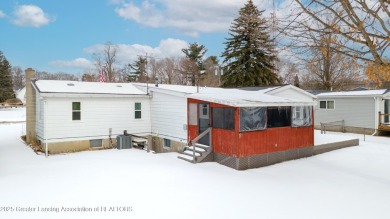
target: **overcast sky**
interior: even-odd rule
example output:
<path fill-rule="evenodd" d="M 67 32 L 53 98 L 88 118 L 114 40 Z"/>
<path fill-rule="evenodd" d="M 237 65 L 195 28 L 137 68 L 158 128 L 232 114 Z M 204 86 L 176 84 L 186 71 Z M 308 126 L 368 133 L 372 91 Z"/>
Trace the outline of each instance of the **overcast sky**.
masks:
<path fill-rule="evenodd" d="M 132 61 L 139 55 L 149 55 L 157 58 L 182 55 L 181 49 L 194 42 L 205 45 L 208 50 L 207 56 L 220 56 L 224 48 L 224 44 L 232 20 L 238 16 L 238 11 L 244 4 L 246 0 L 151 0 L 147 1 L 137 0 L 52 0 L 48 1 L 36 0 L 0 0 L 0 25 L 1 29 L 0 42 L 0 49 L 13 66 L 19 66 L 24 69 L 30 67 L 40 71 L 81 73 L 92 66 L 92 54 L 100 51 L 107 41 L 117 45 L 119 49 L 118 60 L 121 65 Z M 272 8 L 272 0 L 254 0 L 255 5 L 261 10 L 266 10 L 265 14 L 268 15 Z M 284 0 L 284 2 L 278 1 L 276 5 L 281 8 L 289 4 L 292 0 Z M 279 8 L 277 13 L 284 13 Z"/>

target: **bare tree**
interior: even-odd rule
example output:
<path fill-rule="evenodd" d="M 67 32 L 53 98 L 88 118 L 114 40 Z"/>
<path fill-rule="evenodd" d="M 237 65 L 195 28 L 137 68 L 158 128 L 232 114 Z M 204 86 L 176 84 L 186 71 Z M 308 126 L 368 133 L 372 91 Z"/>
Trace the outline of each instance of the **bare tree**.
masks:
<path fill-rule="evenodd" d="M 289 61 L 283 60 L 279 60 L 276 65 L 279 72 L 280 80 L 281 83 L 284 84 L 294 84 L 295 77 L 299 74 L 299 72 L 297 64 Z"/>
<path fill-rule="evenodd" d="M 197 85 L 196 80 L 200 77 L 195 75 L 199 75 L 199 69 L 197 63 L 185 57 L 184 57 L 180 59 L 178 68 L 177 70 L 180 75 L 178 75 L 178 84 L 187 85 Z"/>
<path fill-rule="evenodd" d="M 103 72 L 105 76 L 105 80 L 108 82 L 115 82 L 115 78 L 117 71 L 115 66 L 117 59 L 116 61 L 116 56 L 118 49 L 117 47 L 110 42 L 107 42 L 104 47 L 103 51 L 100 53 L 95 53 L 94 52 L 93 57 L 95 61 L 95 66 L 98 71 L 99 75 L 102 71 Z"/>
<path fill-rule="evenodd" d="M 177 63 L 175 58 L 166 58 L 160 61 L 161 70 L 158 72 L 160 72 L 161 78 L 162 83 L 170 84 L 174 84 L 176 82 L 175 78 L 177 73 Z"/>
<path fill-rule="evenodd" d="M 203 64 L 204 73 L 201 78 L 201 83 L 199 83 L 203 86 L 214 87 L 219 87 L 221 82 L 220 79 L 220 68 L 218 64 L 218 60 L 216 56 L 211 56 L 207 58 L 206 58 Z"/>
<path fill-rule="evenodd" d="M 73 74 L 62 72 L 55 73 L 51 73 L 44 71 L 36 71 L 37 79 L 42 80 L 64 80 L 75 81 L 79 81 L 79 80 L 78 76 Z"/>
<path fill-rule="evenodd" d="M 22 89 L 25 85 L 25 76 L 23 70 L 18 66 L 14 67 L 12 67 L 11 72 L 12 72 L 12 76 L 14 88 L 14 90 L 18 90 Z"/>
<path fill-rule="evenodd" d="M 154 83 L 156 79 L 160 76 L 161 67 L 161 63 L 157 60 L 154 58 L 150 58 L 149 62 L 148 63 L 148 82 Z"/>
<path fill-rule="evenodd" d="M 288 25 L 293 28 L 296 33 L 303 33 L 308 31 L 317 34 L 317 36 L 322 36 L 325 34 L 335 34 L 339 40 L 333 49 L 337 52 L 355 58 L 376 63 L 381 65 L 388 64 L 384 55 L 390 44 L 390 23 L 389 19 L 390 13 L 389 7 L 390 3 L 388 0 L 378 0 L 374 1 L 358 0 L 312 0 L 308 1 L 300 0 L 294 0 L 299 5 L 299 9 L 294 16 L 299 16 L 303 17 L 292 22 Z"/>

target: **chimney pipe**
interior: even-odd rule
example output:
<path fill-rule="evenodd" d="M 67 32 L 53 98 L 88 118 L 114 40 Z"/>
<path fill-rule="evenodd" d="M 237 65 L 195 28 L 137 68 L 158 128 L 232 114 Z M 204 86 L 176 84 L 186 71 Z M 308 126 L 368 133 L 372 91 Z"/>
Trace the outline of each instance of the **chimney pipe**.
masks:
<path fill-rule="evenodd" d="M 26 142 L 29 144 L 36 142 L 36 95 L 35 90 L 32 86 L 31 81 L 36 78 L 35 72 L 32 68 L 28 68 L 25 70 L 26 88 Z"/>

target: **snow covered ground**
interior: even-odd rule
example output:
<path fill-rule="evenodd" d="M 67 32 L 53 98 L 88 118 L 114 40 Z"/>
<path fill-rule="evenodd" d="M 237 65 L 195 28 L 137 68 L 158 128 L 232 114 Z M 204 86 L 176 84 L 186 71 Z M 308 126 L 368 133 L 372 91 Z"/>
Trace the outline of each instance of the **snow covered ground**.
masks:
<path fill-rule="evenodd" d="M 22 108 L 0 108 L 0 123 L 5 122 L 16 122 L 25 121 L 26 119 L 26 112 L 25 107 L 20 107 Z"/>
<path fill-rule="evenodd" d="M 4 123 L 0 125 L 0 218 L 170 218 L 295 218 L 299 219 L 326 218 L 365 218 L 390 218 L 390 138 L 367 136 L 365 142 L 362 135 L 336 133 L 328 134 L 329 138 L 342 138 L 337 136 L 350 136 L 360 138 L 360 146 L 343 149 L 308 158 L 290 161 L 266 167 L 242 171 L 237 171 L 215 163 L 192 164 L 176 158 L 178 154 L 153 154 L 134 149 L 126 150 L 113 150 L 92 151 L 50 156 L 37 155 L 22 142 L 19 136 L 24 134 L 25 123 L 8 124 Z M 81 211 L 84 207 L 92 212 Z"/>

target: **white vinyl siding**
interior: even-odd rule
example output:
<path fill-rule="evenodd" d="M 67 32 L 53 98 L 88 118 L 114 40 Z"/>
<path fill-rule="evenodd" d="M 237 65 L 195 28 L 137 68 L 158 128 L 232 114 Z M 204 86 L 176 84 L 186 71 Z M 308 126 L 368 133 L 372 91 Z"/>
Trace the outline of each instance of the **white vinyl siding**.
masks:
<path fill-rule="evenodd" d="M 287 89 L 284 89 L 276 90 L 276 93 L 275 91 L 271 91 L 272 95 L 275 96 L 281 97 L 290 98 L 297 100 L 304 101 L 313 101 L 313 97 L 310 97 L 310 96 L 306 94 L 301 91 L 296 90 L 291 88 Z"/>
<path fill-rule="evenodd" d="M 112 133 L 114 137 L 119 134 L 123 134 L 123 130 L 127 130 L 128 134 L 146 135 L 150 133 L 151 126 L 150 122 L 149 99 L 144 97 L 140 98 L 117 97 L 113 98 L 96 97 L 88 98 L 47 98 L 47 123 L 47 127 L 46 131 L 50 142 L 54 142 L 95 139 L 107 138 L 109 133 L 109 129 L 112 128 Z M 72 102 L 81 102 L 82 120 L 76 121 L 72 121 Z M 134 119 L 135 102 L 142 103 L 142 119 Z"/>
<path fill-rule="evenodd" d="M 153 92 L 153 98 L 151 99 L 152 123 L 152 133 L 163 138 L 167 138 L 178 141 L 187 139 L 187 131 L 185 127 L 187 123 L 187 100 L 185 97 L 181 97 L 157 92 Z"/>
<path fill-rule="evenodd" d="M 40 116 L 38 117 L 40 118 L 36 118 L 36 134 L 39 140 L 43 141 L 44 135 L 43 131 L 44 125 L 44 102 L 40 99 L 40 95 L 37 91 L 36 93 L 36 115 Z"/>
<path fill-rule="evenodd" d="M 314 120 L 316 126 L 319 126 L 321 122 L 325 123 L 328 122 L 332 122 L 344 120 L 345 122 L 345 126 L 357 127 L 370 128 L 375 129 L 375 101 L 373 97 L 361 98 L 334 98 L 335 108 L 332 110 L 325 110 L 317 108 L 314 114 L 315 118 Z M 318 98 L 318 104 L 320 101 L 329 100 L 329 98 L 325 99 Z"/>

